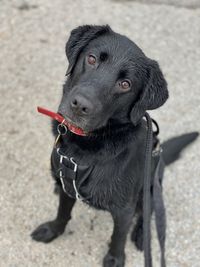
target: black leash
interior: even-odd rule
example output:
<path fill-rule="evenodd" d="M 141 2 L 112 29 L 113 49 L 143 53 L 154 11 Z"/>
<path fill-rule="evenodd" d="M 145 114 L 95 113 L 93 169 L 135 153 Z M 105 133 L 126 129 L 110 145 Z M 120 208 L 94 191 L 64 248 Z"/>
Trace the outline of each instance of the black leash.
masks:
<path fill-rule="evenodd" d="M 165 258 L 165 246 L 166 226 L 166 219 L 164 203 L 162 194 L 162 190 L 161 181 L 163 176 L 164 168 L 164 163 L 161 159 L 160 155 L 158 155 L 157 158 L 157 166 L 155 172 L 153 190 L 153 199 L 155 215 L 156 226 L 157 234 L 159 242 L 161 254 L 161 267 L 166 267 Z"/>
<path fill-rule="evenodd" d="M 145 116 L 147 123 L 148 130 L 147 131 L 146 147 L 145 160 L 144 178 L 143 197 L 143 231 L 144 243 L 143 241 L 145 267 L 152 267 L 151 242 L 151 174 L 152 174 L 151 170 L 151 166 L 153 143 L 153 139 L 152 120 L 147 112 Z M 162 188 L 161 183 L 163 175 L 164 169 L 164 163 L 161 159 L 160 153 L 162 152 L 160 148 L 153 156 L 156 162 L 156 166 L 155 173 L 153 181 L 153 200 L 156 222 L 156 226 L 157 232 L 161 253 L 161 267 L 166 267 L 165 258 L 165 240 L 166 224 L 164 203 L 162 193 Z M 159 132 L 158 127 L 157 132 Z"/>
<path fill-rule="evenodd" d="M 145 117 L 147 121 L 148 131 L 147 129 L 146 150 L 145 156 L 144 177 L 143 198 L 143 234 L 144 240 L 143 244 L 144 252 L 145 267 L 152 267 L 151 245 L 151 194 L 150 190 L 151 184 L 151 161 L 152 157 L 153 139 L 152 126 L 152 122 L 150 117 L 148 113 L 145 113 Z"/>

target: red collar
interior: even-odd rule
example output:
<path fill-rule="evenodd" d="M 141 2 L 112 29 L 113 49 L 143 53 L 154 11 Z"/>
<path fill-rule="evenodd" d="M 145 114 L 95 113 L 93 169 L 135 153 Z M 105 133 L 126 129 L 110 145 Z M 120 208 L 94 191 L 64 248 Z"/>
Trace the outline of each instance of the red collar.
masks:
<path fill-rule="evenodd" d="M 84 136 L 88 135 L 88 134 L 84 132 L 82 128 L 77 127 L 69 122 L 65 120 L 65 118 L 60 115 L 60 114 L 53 112 L 41 107 L 37 107 L 38 112 L 39 112 L 48 116 L 49 116 L 55 120 L 56 120 L 61 123 L 62 123 L 67 126 L 68 130 L 69 130 L 73 133 L 80 136 Z"/>

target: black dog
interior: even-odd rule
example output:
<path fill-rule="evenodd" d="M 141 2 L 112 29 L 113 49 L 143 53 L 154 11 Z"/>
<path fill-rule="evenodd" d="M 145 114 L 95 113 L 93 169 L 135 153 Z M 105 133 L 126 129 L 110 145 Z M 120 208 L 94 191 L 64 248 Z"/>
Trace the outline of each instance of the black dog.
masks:
<path fill-rule="evenodd" d="M 146 57 L 140 48 L 126 37 L 112 31 L 109 26 L 90 26 L 86 25 L 73 30 L 66 46 L 66 52 L 69 63 L 69 67 L 67 71 L 68 78 L 63 87 L 63 96 L 58 111 L 65 119 L 84 130 L 87 136 L 79 136 L 69 131 L 60 138 L 59 148 L 54 148 L 51 159 L 52 172 L 59 188 L 60 199 L 58 213 L 56 219 L 39 226 L 32 234 L 33 239 L 43 242 L 49 242 L 64 232 L 66 225 L 71 218 L 70 213 L 78 197 L 93 207 L 111 212 L 114 223 L 114 228 L 108 252 L 103 261 L 104 267 L 122 267 L 125 263 L 125 256 L 124 249 L 127 235 L 134 215 L 137 214 L 138 219 L 132 234 L 132 239 L 141 251 L 143 247 L 143 228 L 142 205 L 145 147 L 147 129 L 146 122 L 142 118 L 146 110 L 156 109 L 165 103 L 168 97 L 167 84 L 157 62 Z M 197 132 L 180 137 L 174 144 L 174 140 L 166 142 L 163 146 L 163 156 L 167 165 L 176 159 L 181 149 L 196 138 Z M 53 131 L 56 136 L 58 123 L 53 122 Z M 152 169 L 155 164 L 152 157 Z"/>

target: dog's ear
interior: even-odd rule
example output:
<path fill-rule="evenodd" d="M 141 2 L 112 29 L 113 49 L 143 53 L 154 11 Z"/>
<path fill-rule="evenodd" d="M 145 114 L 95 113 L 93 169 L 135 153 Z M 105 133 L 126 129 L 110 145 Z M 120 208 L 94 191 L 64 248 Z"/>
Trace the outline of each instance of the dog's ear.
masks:
<path fill-rule="evenodd" d="M 78 57 L 83 49 L 87 46 L 90 41 L 96 38 L 101 35 L 111 32 L 111 28 L 107 25 L 103 26 L 83 25 L 85 26 L 80 26 L 72 30 L 71 34 L 67 43 L 66 44 L 66 53 L 68 60 L 69 64 L 68 69 L 66 75 L 70 74 L 72 71 L 78 58 Z"/>
<path fill-rule="evenodd" d="M 146 82 L 138 98 L 131 111 L 130 116 L 131 120 L 134 125 L 136 125 L 141 118 L 142 118 L 145 113 L 146 110 L 152 110 L 157 108 L 164 104 L 168 97 L 168 94 L 167 83 L 163 75 L 157 62 L 150 59 L 146 59 L 148 60 L 147 67 L 147 73 Z"/>

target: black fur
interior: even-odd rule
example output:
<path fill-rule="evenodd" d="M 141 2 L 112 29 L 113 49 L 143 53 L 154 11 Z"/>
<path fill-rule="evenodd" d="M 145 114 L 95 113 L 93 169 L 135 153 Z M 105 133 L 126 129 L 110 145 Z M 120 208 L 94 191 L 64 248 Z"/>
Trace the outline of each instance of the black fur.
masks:
<path fill-rule="evenodd" d="M 138 215 L 138 221 L 131 237 L 138 249 L 142 250 L 142 198 L 145 150 L 145 144 L 147 128 L 146 123 L 142 118 L 146 110 L 154 109 L 162 106 L 168 97 L 167 84 L 157 63 L 146 57 L 140 48 L 126 37 L 112 31 L 109 26 L 93 26 L 85 25 L 73 30 L 66 46 L 66 52 L 69 63 L 67 74 L 69 75 L 63 87 L 63 94 L 58 111 L 67 119 L 91 134 L 81 137 L 69 132 L 61 138 L 61 148 L 65 150 L 66 155 L 74 158 L 78 165 L 91 166 L 91 173 L 81 186 L 80 193 L 89 200 L 91 206 L 111 212 L 114 223 L 114 227 L 108 252 L 103 261 L 104 267 L 122 267 L 125 263 L 125 255 L 124 248 L 128 231 L 131 225 L 133 216 Z M 48 242 L 64 232 L 65 227 L 71 216 L 71 211 L 76 200 L 64 193 L 58 175 L 59 158 L 54 149 L 52 156 L 52 173 L 59 187 L 60 201 L 58 212 L 56 219 L 41 225 L 32 234 L 33 239 L 44 242 Z M 97 60 L 94 64 L 89 64 L 88 59 L 90 55 Z M 53 132 L 57 136 L 57 123 L 53 121 Z M 74 193 L 73 184 L 69 181 L 69 191 Z M 124 81 L 131 86 L 127 88 L 122 86 Z M 152 171 L 155 163 L 152 159 Z M 167 149 L 165 144 L 163 149 Z"/>

